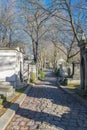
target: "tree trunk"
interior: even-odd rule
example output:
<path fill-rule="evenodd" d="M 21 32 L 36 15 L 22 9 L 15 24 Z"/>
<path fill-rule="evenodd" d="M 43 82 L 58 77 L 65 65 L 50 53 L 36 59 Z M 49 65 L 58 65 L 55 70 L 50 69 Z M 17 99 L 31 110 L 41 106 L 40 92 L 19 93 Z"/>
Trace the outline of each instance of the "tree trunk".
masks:
<path fill-rule="evenodd" d="M 8 42 L 9 46 L 10 47 L 12 43 L 12 29 L 10 28 L 9 40 L 9 44 Z"/>
<path fill-rule="evenodd" d="M 72 63 L 72 72 L 71 77 L 73 77 L 75 70 L 74 72 L 75 68 L 75 63 Z"/>

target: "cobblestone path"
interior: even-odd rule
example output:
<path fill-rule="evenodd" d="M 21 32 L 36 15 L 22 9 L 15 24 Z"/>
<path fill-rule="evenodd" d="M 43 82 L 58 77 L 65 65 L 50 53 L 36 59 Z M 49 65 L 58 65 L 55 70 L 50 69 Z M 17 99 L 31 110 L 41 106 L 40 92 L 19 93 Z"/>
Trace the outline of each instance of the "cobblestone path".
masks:
<path fill-rule="evenodd" d="M 25 100 L 10 123 L 6 129 L 7 130 L 87 130 L 87 109 L 82 105 L 81 105 L 73 98 L 69 95 L 60 89 L 56 87 L 55 80 L 54 78 L 50 77 L 49 77 L 43 82 L 41 82 L 36 85 L 33 87 L 32 87 L 27 96 Z"/>

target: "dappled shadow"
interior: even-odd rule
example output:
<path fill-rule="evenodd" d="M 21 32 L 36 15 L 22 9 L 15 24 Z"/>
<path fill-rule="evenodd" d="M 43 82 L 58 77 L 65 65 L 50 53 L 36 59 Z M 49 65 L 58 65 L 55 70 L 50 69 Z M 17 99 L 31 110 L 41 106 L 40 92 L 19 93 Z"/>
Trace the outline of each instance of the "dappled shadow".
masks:
<path fill-rule="evenodd" d="M 58 87 L 58 85 L 56 81 L 56 79 L 53 83 L 52 81 L 48 82 L 47 81 L 49 80 L 44 80 L 44 81 L 36 83 L 34 84 L 38 86 L 37 87 L 41 85 L 43 86 L 43 85 L 48 87 L 49 86 L 53 86 Z"/>
<path fill-rule="evenodd" d="M 25 118 L 29 119 L 29 121 L 32 120 L 38 124 L 38 122 L 42 123 L 46 123 L 51 126 L 56 126 L 58 128 L 62 128 L 62 130 L 65 130 L 65 127 L 67 127 L 68 123 L 66 120 L 65 123 L 64 125 L 64 120 L 65 120 L 69 119 L 70 117 L 71 110 L 70 112 L 70 110 L 65 113 L 64 113 L 60 115 L 56 114 L 52 114 L 48 112 L 38 111 L 32 110 L 28 108 L 28 109 L 20 107 L 19 104 L 15 103 L 13 104 L 12 102 L 12 107 L 11 105 L 10 109 L 16 111 L 17 110 L 16 114 L 17 116 L 18 118 L 18 114 L 21 119 L 19 120 L 22 121 L 24 117 Z M 16 118 L 16 115 L 15 117 L 13 118 Z M 39 129 L 39 126 L 38 127 Z"/>
<path fill-rule="evenodd" d="M 71 114 L 74 121 L 75 119 L 74 123 L 71 123 L 71 127 L 77 128 L 76 127 L 76 126 L 80 126 L 81 118 L 82 117 L 84 117 L 87 113 L 86 109 L 83 107 L 71 97 L 63 91 L 56 86 L 55 84 L 55 80 L 53 80 L 49 78 L 47 80 L 47 78 L 40 84 L 41 83 L 37 83 L 37 85 L 32 86 L 32 87 L 28 93 L 27 92 L 27 97 L 26 101 L 24 101 L 23 105 L 19 107 L 18 112 L 17 110 L 16 115 L 20 115 L 20 119 L 22 117 L 29 119 L 30 119 L 36 122 L 39 122 L 44 123 L 42 122 L 48 123 L 48 124 L 53 126 L 53 125 L 57 127 L 58 128 L 62 128 L 64 130 L 67 128 L 68 124 L 71 120 Z M 10 107 L 10 109 L 15 110 L 14 108 L 18 107 L 18 104 L 16 103 L 15 102 L 15 107 Z M 46 108 L 41 108 L 37 109 L 38 106 L 39 107 L 43 107 L 41 106 L 47 107 L 47 109 L 48 111 L 43 110 Z M 43 103 L 44 98 L 46 103 L 47 99 L 49 103 L 45 106 L 44 101 Z M 51 104 L 52 102 L 52 106 L 48 107 L 50 102 Z M 56 105 L 56 108 L 52 110 L 55 104 Z M 38 100 L 41 101 L 39 105 L 38 103 Z M 80 111 L 83 109 L 84 113 Z M 34 105 L 35 103 L 37 107 L 36 106 L 36 109 Z M 75 115 L 79 115 L 80 116 L 75 116 Z M 16 117 L 17 116 L 13 117 L 16 118 Z M 36 101 L 37 99 L 37 103 Z M 57 111 L 56 109 L 57 107 Z"/>
<path fill-rule="evenodd" d="M 32 100 L 31 99 L 31 97 L 40 99 L 49 99 L 51 103 L 58 105 L 56 106 L 61 106 L 62 109 L 64 107 L 62 106 L 69 108 L 65 111 L 61 110 L 57 110 L 61 113 L 56 114 L 58 113 L 55 113 L 55 111 L 53 115 L 49 110 L 53 108 L 49 107 L 48 110 L 48 111 L 44 111 L 41 109 L 38 110 L 37 108 L 32 109 L 32 107 L 33 106 L 28 107 L 28 102 L 30 103 L 32 101 L 25 101 L 24 105 L 23 106 L 19 106 L 19 108 L 17 112 L 16 111 L 16 115 L 19 115 L 21 119 L 21 117 L 23 117 L 34 121 L 35 122 L 47 123 L 51 126 L 56 126 L 58 128 L 62 128 L 63 130 L 67 127 L 68 123 L 68 121 L 71 117 L 71 113 L 76 114 L 76 115 L 80 114 L 78 109 L 79 109 L 81 105 L 75 102 L 76 101 L 64 92 L 61 92 L 61 90 L 57 88 L 50 88 L 50 85 L 49 88 L 39 87 L 32 87 L 30 91 L 27 95 L 27 99 L 29 97 L 30 99 L 28 100 Z M 15 103 L 10 107 L 10 109 L 15 111 L 19 104 Z M 75 118 L 75 122 L 74 125 L 78 124 L 79 117 L 73 116 L 73 121 Z M 37 101 L 36 103 L 33 99 L 33 104 L 30 105 L 33 105 L 35 102 L 38 106 Z M 75 112 L 75 108 L 77 109 Z M 63 97 L 64 95 L 64 99 Z M 16 116 L 15 117 L 16 119 Z"/>
<path fill-rule="evenodd" d="M 29 94 L 27 95 L 30 97 L 39 98 L 37 99 L 43 98 L 50 99 L 52 103 L 53 102 L 55 104 L 61 105 L 64 106 L 66 105 L 67 106 L 73 105 L 74 101 L 74 99 L 72 98 L 67 94 L 63 91 L 62 91 L 56 87 L 55 88 L 51 88 L 51 87 L 46 85 L 46 87 L 44 84 L 44 87 L 32 87 L 32 89 L 31 89 Z"/>
<path fill-rule="evenodd" d="M 20 108 L 17 112 L 16 114 L 18 115 L 22 115 L 20 116 L 36 121 L 34 122 L 39 122 L 43 123 L 43 122 L 47 123 L 51 125 L 53 125 L 57 127 L 64 128 L 64 127 L 63 123 L 61 126 L 60 122 L 62 122 L 62 119 L 66 117 L 68 116 L 66 115 L 71 116 L 70 115 L 69 113 L 66 114 L 66 113 L 62 115 L 60 116 L 62 117 L 55 115 L 54 115 L 44 112 L 40 112 L 28 109 Z M 65 124 L 68 125 L 68 122 Z"/>

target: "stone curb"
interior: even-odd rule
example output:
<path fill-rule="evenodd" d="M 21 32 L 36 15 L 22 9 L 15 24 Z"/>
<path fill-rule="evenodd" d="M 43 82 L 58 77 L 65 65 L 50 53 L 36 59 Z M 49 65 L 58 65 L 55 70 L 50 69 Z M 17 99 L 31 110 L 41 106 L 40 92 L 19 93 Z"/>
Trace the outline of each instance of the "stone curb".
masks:
<path fill-rule="evenodd" d="M 26 97 L 26 96 L 31 88 L 31 86 L 29 86 L 24 92 L 13 105 L 10 105 L 12 106 L 8 109 L 7 110 L 4 114 L 4 116 L 3 114 L 0 118 L 0 130 L 5 130 L 7 126 L 15 114 L 19 107 L 20 105 L 21 107 L 21 105 Z"/>
<path fill-rule="evenodd" d="M 79 101 L 80 104 L 83 104 L 87 109 L 87 102 L 85 100 L 75 93 L 69 90 L 64 86 L 61 85 L 57 87 L 61 88 L 64 92 L 65 91 L 66 92 L 78 101 Z"/>

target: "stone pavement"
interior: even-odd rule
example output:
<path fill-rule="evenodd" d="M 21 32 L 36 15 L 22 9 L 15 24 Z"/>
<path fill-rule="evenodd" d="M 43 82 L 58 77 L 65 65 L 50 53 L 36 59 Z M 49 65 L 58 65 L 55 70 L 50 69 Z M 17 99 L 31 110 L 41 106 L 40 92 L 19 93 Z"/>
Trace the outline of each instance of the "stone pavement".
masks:
<path fill-rule="evenodd" d="M 23 103 L 19 108 L 12 120 L 6 129 L 7 130 L 87 130 L 87 109 L 73 98 L 74 97 L 70 97 L 70 95 L 58 88 L 55 81 L 56 79 L 52 77 L 51 76 L 49 72 L 47 76 L 47 78 L 43 81 L 39 83 L 38 83 L 32 87 Z"/>

